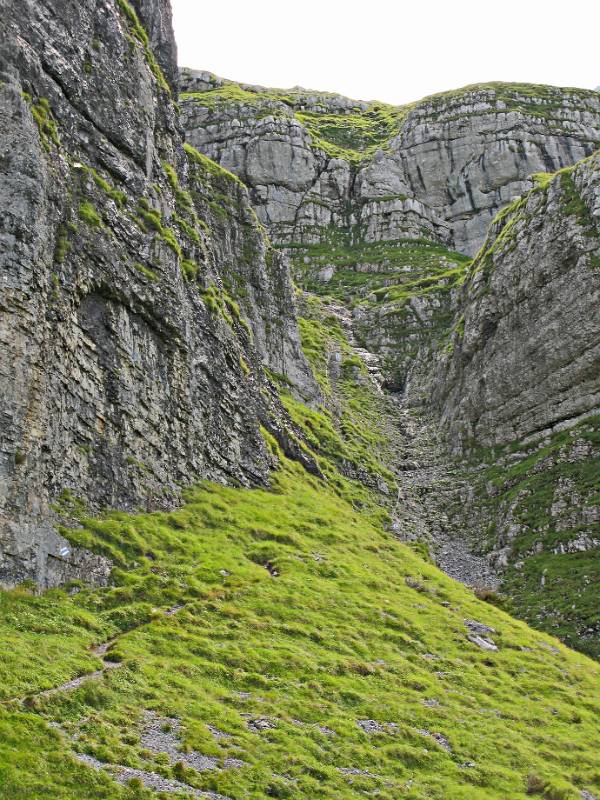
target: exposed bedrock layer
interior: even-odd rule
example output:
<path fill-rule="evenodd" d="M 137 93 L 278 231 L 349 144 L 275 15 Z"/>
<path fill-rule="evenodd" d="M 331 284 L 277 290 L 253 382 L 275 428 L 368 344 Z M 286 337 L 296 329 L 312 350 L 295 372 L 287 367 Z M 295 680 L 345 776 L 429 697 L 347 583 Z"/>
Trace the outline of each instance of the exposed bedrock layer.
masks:
<path fill-rule="evenodd" d="M 456 450 L 465 452 L 471 444 L 487 446 L 506 443 L 575 424 L 587 415 L 600 412 L 600 240 L 600 164 L 598 154 L 551 178 L 545 177 L 537 188 L 506 208 L 491 228 L 489 237 L 469 271 L 459 303 L 460 322 L 440 367 L 439 395 L 442 400 L 442 421 Z"/>
<path fill-rule="evenodd" d="M 554 171 L 591 154 L 600 142 L 600 97 L 593 91 L 513 84 L 485 84 L 442 94 L 402 107 L 356 101 L 333 94 L 297 89 L 287 91 L 234 83 L 207 73 L 181 70 L 182 119 L 189 142 L 240 176 L 249 187 L 256 210 L 276 242 L 313 244 L 324 240 L 331 226 L 351 229 L 356 240 L 387 241 L 407 237 L 432 239 L 473 255 L 484 241 L 487 227 L 499 209 L 527 188 L 531 173 Z"/>
<path fill-rule="evenodd" d="M 1 274 L 0 379 L 3 402 L 0 430 L 0 580 L 4 585 L 35 577 L 44 586 L 71 576 L 105 580 L 108 568 L 101 560 L 72 552 L 51 526 L 56 511 L 66 516 L 72 503 L 129 509 L 163 506 L 178 498 L 183 485 L 202 477 L 252 484 L 267 482 L 271 458 L 259 429 L 262 423 L 294 446 L 285 433 L 285 417 L 261 365 L 287 376 L 299 394 L 310 400 L 318 391 L 303 356 L 296 327 L 293 292 L 287 269 L 264 235 L 241 182 L 199 154 L 184 151 L 172 94 L 177 77 L 169 2 L 140 0 L 136 10 L 122 0 L 98 3 L 48 1 L 8 5 L 3 17 L 0 53 Z"/>
<path fill-rule="evenodd" d="M 446 440 L 455 457 L 463 462 L 470 487 L 450 514 L 480 552 L 487 552 L 519 614 L 597 657 L 600 653 L 597 588 L 600 575 L 600 158 L 597 154 L 553 176 L 540 176 L 538 187 L 500 213 L 470 270 L 460 295 L 452 332 L 430 380 Z"/>

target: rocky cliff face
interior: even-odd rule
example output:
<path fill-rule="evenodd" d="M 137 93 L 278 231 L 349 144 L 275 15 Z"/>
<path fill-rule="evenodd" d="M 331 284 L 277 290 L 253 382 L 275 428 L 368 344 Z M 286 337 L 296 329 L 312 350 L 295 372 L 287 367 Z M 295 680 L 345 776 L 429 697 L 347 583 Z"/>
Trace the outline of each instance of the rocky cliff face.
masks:
<path fill-rule="evenodd" d="M 99 3 L 49 1 L 10 5 L 3 15 L 0 51 L 0 161 L 2 170 L 0 368 L 3 403 L 0 431 L 0 582 L 11 585 L 27 577 L 49 586 L 70 577 L 107 578 L 107 563 L 70 548 L 54 530 L 57 514 L 68 518 L 72 506 L 132 508 L 163 506 L 178 498 L 182 486 L 201 477 L 251 484 L 266 482 L 271 459 L 258 426 L 265 425 L 294 448 L 284 431 L 284 414 L 266 380 L 261 363 L 286 376 L 307 399 L 317 390 L 302 354 L 295 322 L 293 293 L 285 265 L 269 245 L 239 181 L 196 152 L 183 150 L 172 94 L 176 79 L 175 51 L 168 1 L 140 0 L 135 9 L 123 0 Z"/>
<path fill-rule="evenodd" d="M 484 241 L 487 226 L 500 208 L 525 189 L 531 173 L 553 171 L 572 164 L 591 153 L 600 144 L 600 97 L 593 91 L 512 84 L 488 84 L 443 94 L 400 108 L 298 89 L 285 91 L 232 83 L 205 72 L 181 71 L 182 115 L 187 137 L 192 144 L 240 176 L 249 187 L 257 212 L 277 242 L 312 244 L 326 240 L 330 226 L 349 229 L 356 241 L 392 241 L 407 237 L 431 239 L 472 255 Z"/>
<path fill-rule="evenodd" d="M 463 289 L 452 337 L 440 359 L 434 385 L 445 436 L 456 456 L 463 460 L 470 492 L 464 493 L 454 513 L 457 526 L 466 531 L 479 550 L 488 553 L 521 615 L 597 656 L 600 650 L 596 587 L 600 578 L 600 423 L 600 158 L 598 154 L 552 176 L 539 176 L 537 187 L 501 212 L 471 268 Z"/>
<path fill-rule="evenodd" d="M 563 168 L 590 154 L 600 143 L 600 97 L 592 91 L 512 84 L 488 84 L 445 93 L 402 108 L 354 101 L 335 95 L 296 89 L 285 91 L 234 83 L 205 72 L 181 71 L 182 118 L 189 142 L 237 174 L 248 185 L 254 207 L 276 243 L 289 255 L 297 283 L 311 291 L 337 297 L 353 307 L 355 335 L 362 344 L 385 359 L 388 385 L 408 391 L 412 402 L 421 403 L 431 390 L 424 370 L 415 369 L 446 338 L 466 260 L 458 253 L 473 255 L 483 243 L 488 225 L 500 208 L 533 186 L 531 174 Z"/>
<path fill-rule="evenodd" d="M 456 450 L 463 452 L 473 444 L 491 446 L 567 428 L 600 410 L 600 356 L 598 302 L 600 295 L 600 161 L 597 155 L 553 176 L 540 176 L 538 187 L 505 209 L 491 229 L 488 240 L 471 266 L 460 303 L 461 324 L 453 337 L 449 354 L 442 362 L 443 423 Z"/>

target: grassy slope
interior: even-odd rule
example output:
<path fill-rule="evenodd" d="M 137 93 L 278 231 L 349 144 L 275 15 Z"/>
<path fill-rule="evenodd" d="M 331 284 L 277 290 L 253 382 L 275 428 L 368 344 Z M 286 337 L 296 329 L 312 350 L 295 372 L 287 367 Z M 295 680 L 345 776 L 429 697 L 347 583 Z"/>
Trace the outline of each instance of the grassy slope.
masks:
<path fill-rule="evenodd" d="M 360 318 L 355 324 L 355 333 L 368 349 L 385 354 L 383 365 L 389 380 L 402 385 L 412 362 L 421 349 L 445 342 L 451 332 L 454 311 L 450 303 L 451 292 L 459 287 L 467 275 L 470 259 L 435 242 L 410 239 L 369 243 L 360 241 L 353 243 L 348 235 L 340 234 L 316 245 L 296 245 L 287 248 L 296 280 L 304 288 L 318 295 L 337 300 L 350 309 L 359 306 Z M 329 266 L 336 269 L 328 283 L 319 279 L 319 271 Z"/>
<path fill-rule="evenodd" d="M 360 238 L 356 241 L 343 232 L 335 231 L 326 241 L 310 245 L 291 244 L 283 246 L 289 253 L 296 280 L 304 288 L 319 295 L 330 296 L 351 307 L 362 301 L 373 292 L 373 301 L 384 302 L 403 299 L 431 291 L 432 287 L 443 281 L 455 284 L 457 280 L 462 280 L 470 259 L 462 254 L 451 251 L 442 245 L 426 240 L 405 239 L 396 241 L 364 242 Z M 318 278 L 317 272 L 327 266 L 335 267 L 335 271 L 330 281 L 324 282 Z"/>
<path fill-rule="evenodd" d="M 342 478 L 335 465 L 363 462 L 369 471 L 390 478 L 378 462 L 383 447 L 376 426 L 378 408 L 372 395 L 352 378 L 355 365 L 334 320 L 324 315 L 314 300 L 302 324 L 303 344 L 328 396 L 334 395 L 326 374 L 327 340 L 335 340 L 342 351 L 342 372 L 334 393 L 342 412 L 336 416 L 326 408 L 311 411 L 287 398 L 286 404 L 319 456 L 326 483 L 284 459 L 270 491 L 203 485 L 188 493 L 186 505 L 180 511 L 136 516 L 113 513 L 69 533 L 73 541 L 111 555 L 116 564 L 113 587 L 70 594 L 55 590 L 39 599 L 22 590 L 0 594 L 0 626 L 7 649 L 0 668 L 0 748 L 0 798 L 140 798 L 153 795 L 140 787 L 122 788 L 73 760 L 68 739 L 45 724 L 52 721 L 78 740 L 72 746 L 101 760 L 158 772 L 234 798 L 291 797 L 353 798 L 377 791 L 381 798 L 524 798 L 527 780 L 548 798 L 577 798 L 575 787 L 600 788 L 596 756 L 600 711 L 599 666 L 479 600 L 387 533 L 387 515 L 363 486 Z M 219 758 L 240 757 L 247 766 L 215 772 L 178 771 L 139 743 L 144 709 L 182 718 L 184 746 Z M 109 656 L 122 664 L 100 680 L 43 699 L 34 694 L 101 666 L 89 647 L 118 636 Z M 474 618 L 495 628 L 499 652 L 487 653 L 468 641 L 465 620 Z M 276 727 L 257 733 L 249 731 L 246 716 L 268 718 Z M 367 718 L 390 724 L 380 733 L 366 734 L 356 722 Z M 206 725 L 215 725 L 231 737 L 215 741 Z M 422 731 L 445 736 L 452 750 L 448 751 Z M 177 616 L 164 617 L 163 610 L 184 604 Z M 371 421 L 368 436 L 358 423 L 366 414 Z M 367 772 L 345 775 L 340 769 Z"/>
<path fill-rule="evenodd" d="M 577 797 L 575 787 L 600 788 L 595 756 L 600 709 L 599 666 L 478 600 L 388 533 L 386 512 L 362 485 L 344 479 L 335 467 L 357 463 L 389 480 L 377 419 L 382 411 L 367 387 L 354 379 L 357 369 L 338 325 L 315 300 L 309 303 L 301 327 L 304 347 L 336 414 L 328 406 L 312 411 L 286 397 L 285 403 L 318 455 L 327 483 L 306 474 L 299 466 L 284 459 L 270 491 L 203 485 L 188 493 L 186 505 L 180 511 L 136 516 L 114 513 L 69 533 L 73 541 L 109 554 L 116 562 L 113 587 L 74 594 L 55 590 L 39 599 L 22 590 L 0 594 L 0 625 L 8 654 L 0 663 L 0 732 L 0 798 L 140 798 L 153 795 L 138 787 L 122 788 L 73 760 L 69 741 L 45 724 L 52 721 L 79 738 L 73 746 L 100 759 L 181 778 L 183 774 L 140 745 L 144 709 L 182 718 L 184 746 L 219 758 L 240 757 L 247 766 L 218 772 L 182 772 L 189 785 L 216 790 L 230 798 L 303 797 L 353 798 L 377 791 L 382 798 L 524 798 L 527 780 L 548 798 Z M 100 680 L 45 699 L 35 693 L 102 666 L 89 646 L 117 637 L 109 657 L 122 664 Z M 467 640 L 466 618 L 494 626 L 500 651 L 488 654 Z M 342 373 L 333 388 L 326 373 L 328 347 L 336 345 L 342 353 Z M 248 731 L 246 715 L 268 718 L 276 727 L 259 733 Z M 368 719 L 395 724 L 374 735 L 363 732 L 356 721 Z M 206 725 L 214 725 L 232 737 L 215 741 Z M 448 751 L 422 731 L 445 736 L 452 750 Z M 163 610 L 184 604 L 177 616 L 164 617 Z M 343 774 L 340 769 L 358 770 L 368 774 Z M 358 423 L 368 417 L 369 431 Z"/>
<path fill-rule="evenodd" d="M 185 746 L 210 755 L 242 758 L 246 766 L 221 772 L 183 773 L 189 784 L 235 798 L 290 797 L 352 798 L 376 791 L 381 798 L 501 798 L 525 796 L 526 781 L 543 786 L 546 798 L 577 797 L 575 787 L 600 788 L 596 756 L 600 713 L 599 666 L 479 600 L 399 542 L 386 529 L 386 515 L 363 487 L 343 479 L 333 468 L 334 457 L 321 456 L 328 483 L 310 476 L 278 453 L 283 463 L 270 492 L 203 485 L 188 493 L 186 505 L 180 511 L 136 516 L 114 513 L 70 533 L 73 542 L 110 554 L 117 564 L 113 587 L 70 594 L 56 590 L 39 599 L 22 590 L 1 594 L 1 629 L 9 654 L 0 664 L 0 691 L 3 699 L 29 697 L 25 704 L 5 702 L 0 713 L 0 797 L 63 798 L 145 797 L 146 789 L 116 787 L 109 778 L 73 762 L 68 741 L 44 725 L 51 720 L 78 737 L 75 747 L 100 759 L 172 775 L 174 769 L 139 745 L 143 709 L 182 718 Z M 111 658 L 122 663 L 99 681 L 45 699 L 33 694 L 101 666 L 88 648 L 117 635 Z M 487 653 L 468 641 L 464 619 L 475 619 L 495 627 L 499 652 Z M 256 734 L 248 730 L 246 715 L 269 718 L 276 727 Z M 328 456 L 335 435 L 313 429 L 314 446 Z M 356 723 L 364 718 L 397 725 L 367 735 Z M 450 753 L 422 731 L 443 734 L 452 749 Z M 215 725 L 232 737 L 215 741 L 206 725 Z M 161 611 L 183 603 L 178 615 L 166 618 Z M 315 330 L 304 330 L 307 348 Z M 343 774 L 345 767 L 369 774 Z M 312 420 L 297 420 L 308 430 Z"/>

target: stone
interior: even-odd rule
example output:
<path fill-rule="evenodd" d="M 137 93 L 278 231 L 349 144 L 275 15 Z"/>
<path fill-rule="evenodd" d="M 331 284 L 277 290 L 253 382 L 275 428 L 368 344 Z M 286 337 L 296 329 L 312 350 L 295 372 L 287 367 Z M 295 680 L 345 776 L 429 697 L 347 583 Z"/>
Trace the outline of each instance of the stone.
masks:
<path fill-rule="evenodd" d="M 479 647 L 484 650 L 493 651 L 497 651 L 498 647 L 491 639 L 474 634 L 469 634 L 467 637 L 469 641 L 475 644 Z"/>
<path fill-rule="evenodd" d="M 182 118 L 189 142 L 241 177 L 248 184 L 258 214 L 276 242 L 310 242 L 325 238 L 327 226 L 348 227 L 348 206 L 354 223 L 362 226 L 364 239 L 370 242 L 427 236 L 473 256 L 484 242 L 487 228 L 499 209 L 531 187 L 531 173 L 552 172 L 590 155 L 600 137 L 600 98 L 592 91 L 539 87 L 539 97 L 512 84 L 470 87 L 421 101 L 409 109 L 398 131 L 392 131 L 385 145 L 355 165 L 342 158 L 331 158 L 312 138 L 297 112 L 330 113 L 356 112 L 357 103 L 332 94 L 322 94 L 317 98 L 288 92 L 285 102 L 272 90 L 257 86 L 249 88 L 258 95 L 256 102 L 234 101 L 204 107 L 201 92 L 232 82 L 215 78 L 216 84 L 204 81 L 205 73 L 181 70 Z"/>
<path fill-rule="evenodd" d="M 309 402 L 320 393 L 301 350 L 290 273 L 256 222 L 246 189 L 230 175 L 211 173 L 185 153 L 174 102 L 177 80 L 176 54 L 168 0 L 138 0 L 134 5 L 148 33 L 158 68 L 131 35 L 129 18 L 114 4 L 80 2 L 75 22 L 69 5 L 53 0 L 9 7 L 3 17 L 0 45 L 0 149 L 2 165 L 0 232 L 0 384 L 3 400 L 0 428 L 0 585 L 11 586 L 29 578 L 42 589 L 76 579 L 106 584 L 110 562 L 72 547 L 55 532 L 57 523 L 73 524 L 79 510 L 94 513 L 105 507 L 129 510 L 167 508 L 179 503 L 182 487 L 201 478 L 265 486 L 273 460 L 259 430 L 263 424 L 289 454 L 299 449 L 276 393 L 270 389 L 263 365 L 288 377 L 297 394 Z M 239 315 L 229 320 L 206 300 L 208 291 L 225 300 L 225 285 L 239 287 Z M 181 267 L 185 264 L 198 276 L 188 279 Z M 101 43 L 93 52 L 87 46 L 94 36 Z M 224 211 L 212 197 L 227 198 Z"/>

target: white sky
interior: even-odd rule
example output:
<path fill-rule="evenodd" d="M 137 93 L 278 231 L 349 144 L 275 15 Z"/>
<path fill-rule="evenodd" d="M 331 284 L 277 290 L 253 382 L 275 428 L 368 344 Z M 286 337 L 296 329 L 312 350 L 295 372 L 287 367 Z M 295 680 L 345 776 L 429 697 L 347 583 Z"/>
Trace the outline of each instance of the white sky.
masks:
<path fill-rule="evenodd" d="M 338 92 L 357 99 L 380 100 L 398 104 L 471 83 L 495 80 L 531 82 L 590 88 L 600 85 L 600 1 L 559 2 L 555 0 L 413 0 L 282 0 L 172 0 L 180 65 L 209 71 L 234 80 L 282 88 L 300 85 L 308 88 Z"/>

